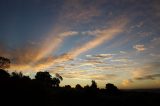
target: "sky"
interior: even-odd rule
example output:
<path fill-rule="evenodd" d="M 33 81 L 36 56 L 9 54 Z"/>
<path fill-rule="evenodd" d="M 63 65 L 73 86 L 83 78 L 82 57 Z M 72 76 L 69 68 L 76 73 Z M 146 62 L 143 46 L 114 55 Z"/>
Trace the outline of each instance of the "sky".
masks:
<path fill-rule="evenodd" d="M 61 86 L 70 85 L 73 87 L 77 84 L 81 84 L 83 86 L 91 84 L 91 80 L 95 80 L 99 88 L 104 88 L 106 83 L 112 83 L 119 87 L 117 88 L 128 89 L 151 88 L 160 88 L 160 33 L 160 4 L 159 0 L 0 0 L 0 56 L 6 57 L 11 60 L 11 67 L 7 70 L 11 72 L 15 71 L 20 72 L 33 78 L 37 71 L 48 71 L 54 76 L 55 73 L 59 73 L 65 79 L 61 82 Z"/>

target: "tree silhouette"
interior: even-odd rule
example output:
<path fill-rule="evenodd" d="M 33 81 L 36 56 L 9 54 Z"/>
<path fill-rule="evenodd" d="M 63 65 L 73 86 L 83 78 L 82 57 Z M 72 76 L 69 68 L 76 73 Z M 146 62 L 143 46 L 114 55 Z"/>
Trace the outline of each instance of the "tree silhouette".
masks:
<path fill-rule="evenodd" d="M 6 71 L 2 69 L 0 69 L 0 79 L 6 79 L 10 77 L 10 74 Z"/>
<path fill-rule="evenodd" d="M 96 84 L 95 80 L 90 81 L 93 83 L 91 84 L 90 88 L 95 89 L 97 89 L 97 82 Z"/>
<path fill-rule="evenodd" d="M 37 72 L 35 76 L 36 80 L 42 82 L 42 83 L 47 85 L 51 87 L 52 83 L 52 79 L 50 73 L 48 72 Z"/>
<path fill-rule="evenodd" d="M 61 76 L 57 73 L 56 73 L 54 78 L 52 78 L 52 86 L 55 87 L 59 87 L 60 81 L 64 80 L 63 79 L 62 76 Z"/>
<path fill-rule="evenodd" d="M 24 75 L 20 72 L 21 73 L 13 72 L 11 74 L 11 78 L 15 80 L 21 79 L 23 76 Z"/>
<path fill-rule="evenodd" d="M 69 89 L 71 89 L 71 86 L 69 85 L 65 85 L 64 88 Z"/>
<path fill-rule="evenodd" d="M 110 83 L 106 84 L 106 90 L 109 92 L 117 92 L 118 90 L 118 88 L 113 84 Z"/>
<path fill-rule="evenodd" d="M 9 59 L 4 57 L 0 57 L 0 69 L 5 69 L 10 67 L 10 60 Z"/>
<path fill-rule="evenodd" d="M 55 77 L 52 79 L 52 86 L 55 87 L 59 87 L 60 82 L 59 78 Z"/>
<path fill-rule="evenodd" d="M 78 84 L 74 87 L 79 90 L 83 88 L 82 87 L 80 84 Z"/>
<path fill-rule="evenodd" d="M 49 72 L 37 72 L 35 76 L 36 79 L 42 81 L 46 81 L 51 80 L 51 74 L 50 76 Z"/>
<path fill-rule="evenodd" d="M 85 88 L 83 89 L 89 89 L 90 88 L 89 85 L 87 85 L 83 87 Z"/>

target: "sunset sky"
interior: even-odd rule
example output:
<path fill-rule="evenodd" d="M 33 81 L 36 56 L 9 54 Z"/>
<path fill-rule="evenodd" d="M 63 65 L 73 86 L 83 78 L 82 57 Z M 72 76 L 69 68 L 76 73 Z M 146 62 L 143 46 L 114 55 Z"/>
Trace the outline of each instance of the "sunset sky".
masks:
<path fill-rule="evenodd" d="M 160 4 L 159 0 L 0 0 L 0 56 L 6 57 L 11 60 L 11 67 L 7 70 L 10 72 L 14 71 L 21 72 L 33 78 L 36 72 L 41 71 L 48 71 L 53 75 L 58 72 L 64 79 L 61 83 L 61 87 L 68 84 L 74 87 L 77 83 L 83 86 L 91 84 L 91 80 L 95 80 L 100 88 L 104 87 L 106 83 L 113 83 L 120 88 L 124 89 L 147 88 L 160 88 L 160 13 Z"/>

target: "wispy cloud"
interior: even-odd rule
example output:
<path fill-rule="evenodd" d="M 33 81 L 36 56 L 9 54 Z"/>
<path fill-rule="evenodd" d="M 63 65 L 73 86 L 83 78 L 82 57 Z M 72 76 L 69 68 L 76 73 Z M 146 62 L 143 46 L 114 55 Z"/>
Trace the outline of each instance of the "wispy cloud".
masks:
<path fill-rule="evenodd" d="M 124 51 L 120 51 L 121 54 L 126 54 L 128 52 Z"/>
<path fill-rule="evenodd" d="M 55 58 L 58 58 L 55 56 L 50 56 L 51 52 L 53 54 L 63 43 L 63 42 L 66 37 L 70 37 L 78 34 L 78 32 L 74 31 L 64 31 L 66 32 L 57 33 L 57 35 L 53 35 L 55 34 L 53 33 L 44 41 L 37 44 L 38 43 L 28 43 L 27 46 L 23 46 L 23 48 L 19 47 L 20 48 L 14 48 L 16 49 L 12 50 L 3 49 L 5 45 L 3 44 L 1 45 L 0 50 L 0 55 L 8 58 L 11 59 L 11 70 L 15 70 L 24 71 L 24 72 L 28 70 L 33 71 L 37 71 L 41 69 L 44 69 L 47 65 L 52 63 Z"/>
<path fill-rule="evenodd" d="M 138 77 L 134 79 L 138 80 L 155 80 L 156 78 L 160 78 L 160 74 L 152 74 L 150 75 L 146 75 L 142 77 Z"/>
<path fill-rule="evenodd" d="M 90 35 L 95 36 L 100 34 L 101 32 L 101 30 L 97 30 L 99 29 L 92 31 L 85 31 L 81 33 L 85 35 Z"/>
<path fill-rule="evenodd" d="M 113 59 L 110 61 L 115 62 L 121 62 L 126 63 L 127 62 L 131 62 L 131 60 L 126 58 L 122 58 L 118 59 Z"/>
<path fill-rule="evenodd" d="M 139 45 L 134 45 L 133 48 L 140 52 L 147 50 L 146 49 L 144 46 L 144 45 L 137 44 Z"/>
<path fill-rule="evenodd" d="M 124 31 L 124 28 L 128 21 L 126 18 L 126 20 L 124 19 L 119 19 L 121 20 L 117 20 L 114 22 L 113 23 L 109 28 L 102 30 L 101 29 L 101 33 L 100 33 L 94 38 L 86 43 L 82 45 L 80 45 L 76 48 L 75 48 L 68 53 L 69 54 L 71 54 L 73 58 L 74 57 L 75 57 L 81 54 L 82 53 L 83 53 L 100 45 L 103 44 L 103 43 L 108 41 L 112 39 L 120 33 Z"/>
<path fill-rule="evenodd" d="M 114 54 L 97 54 L 95 55 L 86 55 L 87 58 L 92 59 L 109 59 L 113 57 L 113 55 L 116 55 Z"/>
<path fill-rule="evenodd" d="M 89 75 L 90 79 L 97 80 L 106 80 L 118 78 L 117 77 L 115 74 L 92 74 L 94 75 Z"/>
<path fill-rule="evenodd" d="M 34 65 L 32 67 L 37 70 L 41 69 L 45 70 L 50 68 L 48 67 L 53 67 L 55 64 L 60 63 L 71 60 L 83 53 L 102 44 L 112 39 L 121 32 L 123 32 L 124 28 L 126 24 L 127 20 L 119 20 L 115 22 L 111 25 L 111 27 L 100 31 L 102 32 L 91 40 L 84 44 L 78 46 L 73 49 L 67 53 L 62 55 L 51 58 L 47 61 L 43 62 L 39 61 L 48 54 L 46 53 L 55 52 L 53 51 L 58 49 L 57 48 L 62 42 L 64 38 L 65 37 L 72 36 L 78 34 L 78 32 L 71 31 L 62 33 L 55 37 L 54 40 L 56 42 L 52 43 L 51 44 L 51 45 L 44 50 L 43 51 L 37 59 L 34 60 L 36 60 Z M 98 58 L 102 57 L 111 58 L 111 54 L 100 54 L 93 57 L 100 57 Z M 116 25 L 118 24 L 119 26 Z M 49 43 L 48 41 L 47 44 Z M 92 62 L 93 64 L 93 61 Z M 97 64 L 97 61 L 96 62 Z"/>
<path fill-rule="evenodd" d="M 160 58 L 160 54 L 156 54 L 152 53 L 150 55 L 157 58 Z"/>
<path fill-rule="evenodd" d="M 53 35 L 48 38 L 47 39 L 43 44 L 41 49 L 39 53 L 40 54 L 37 54 L 36 58 L 35 58 L 33 63 L 38 61 L 48 55 L 52 52 L 53 53 L 60 47 L 66 37 L 70 37 L 71 36 L 79 34 L 77 33 L 79 32 L 71 31 L 68 31 L 64 32 L 54 35 L 54 32 Z"/>
<path fill-rule="evenodd" d="M 71 73 L 63 73 L 63 76 L 67 78 L 77 78 L 84 79 L 97 80 L 106 80 L 118 78 L 117 77 L 115 74 L 94 74 L 82 72 L 83 73 L 77 72 L 73 72 Z"/>
<path fill-rule="evenodd" d="M 156 48 L 159 47 L 160 43 L 160 37 L 156 37 L 152 39 L 150 43 L 150 47 L 152 48 Z"/>
<path fill-rule="evenodd" d="M 157 73 L 160 68 L 159 64 L 160 66 L 160 63 L 158 62 L 151 62 L 153 63 L 148 63 L 141 67 L 137 68 L 135 68 L 132 72 L 132 78 L 135 79 L 141 79 L 150 78 L 154 78 L 154 74 L 155 76 L 156 74 L 155 78 L 157 75 L 158 74 L 160 73 Z"/>
<path fill-rule="evenodd" d="M 124 19 L 115 20 L 111 25 L 111 26 L 106 29 L 100 31 L 102 32 L 91 40 L 83 44 L 79 45 L 71 50 L 67 53 L 57 57 L 52 63 L 52 66 L 53 64 L 58 62 L 58 63 L 66 61 L 71 60 L 83 53 L 100 45 L 112 39 L 120 33 L 124 31 L 125 26 L 128 22 L 129 21 L 125 18 L 126 19 L 122 18 Z"/>

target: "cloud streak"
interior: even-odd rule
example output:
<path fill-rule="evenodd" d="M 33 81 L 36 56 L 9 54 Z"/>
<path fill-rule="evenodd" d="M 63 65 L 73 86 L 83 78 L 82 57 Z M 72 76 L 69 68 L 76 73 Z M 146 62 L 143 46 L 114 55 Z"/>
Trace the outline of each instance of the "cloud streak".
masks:
<path fill-rule="evenodd" d="M 145 51 L 147 49 L 143 46 L 145 45 L 134 45 L 133 48 L 140 52 Z"/>
<path fill-rule="evenodd" d="M 138 77 L 134 79 L 138 80 L 155 80 L 156 78 L 160 78 L 160 74 L 152 74 L 150 75 L 146 75 L 142 77 Z"/>
<path fill-rule="evenodd" d="M 54 53 L 59 47 L 62 43 L 66 37 L 68 37 L 73 36 L 78 34 L 78 32 L 72 31 L 68 31 L 61 33 L 54 36 L 53 34 L 51 38 L 50 36 L 49 39 L 48 39 L 44 42 L 44 46 L 43 44 L 41 51 L 40 50 L 40 54 L 37 55 L 33 63 L 34 63 L 40 60 L 51 53 L 51 52 Z"/>
<path fill-rule="evenodd" d="M 84 44 L 79 46 L 76 48 L 75 48 L 68 53 L 69 55 L 70 53 L 73 58 L 85 52 L 98 46 L 104 43 L 105 42 L 106 42 L 112 39 L 120 33 L 124 31 L 124 28 L 127 22 L 127 20 L 118 20 L 118 21 L 112 24 L 113 25 L 108 28 L 103 30 L 101 30 L 101 34 L 100 32 L 96 37 Z"/>
<path fill-rule="evenodd" d="M 95 48 L 100 45 L 104 43 L 104 42 L 108 42 L 109 41 L 115 37 L 122 32 L 123 32 L 125 27 L 128 22 L 128 19 L 125 18 L 124 20 L 124 18 L 122 19 L 112 21 L 111 26 L 103 30 L 102 29 L 100 34 L 99 34 L 91 40 L 83 44 L 78 46 L 71 50 L 67 53 L 57 57 L 52 63 L 53 66 L 55 62 L 56 63 L 60 63 L 66 61 L 71 60 L 83 53 L 94 48 Z"/>

